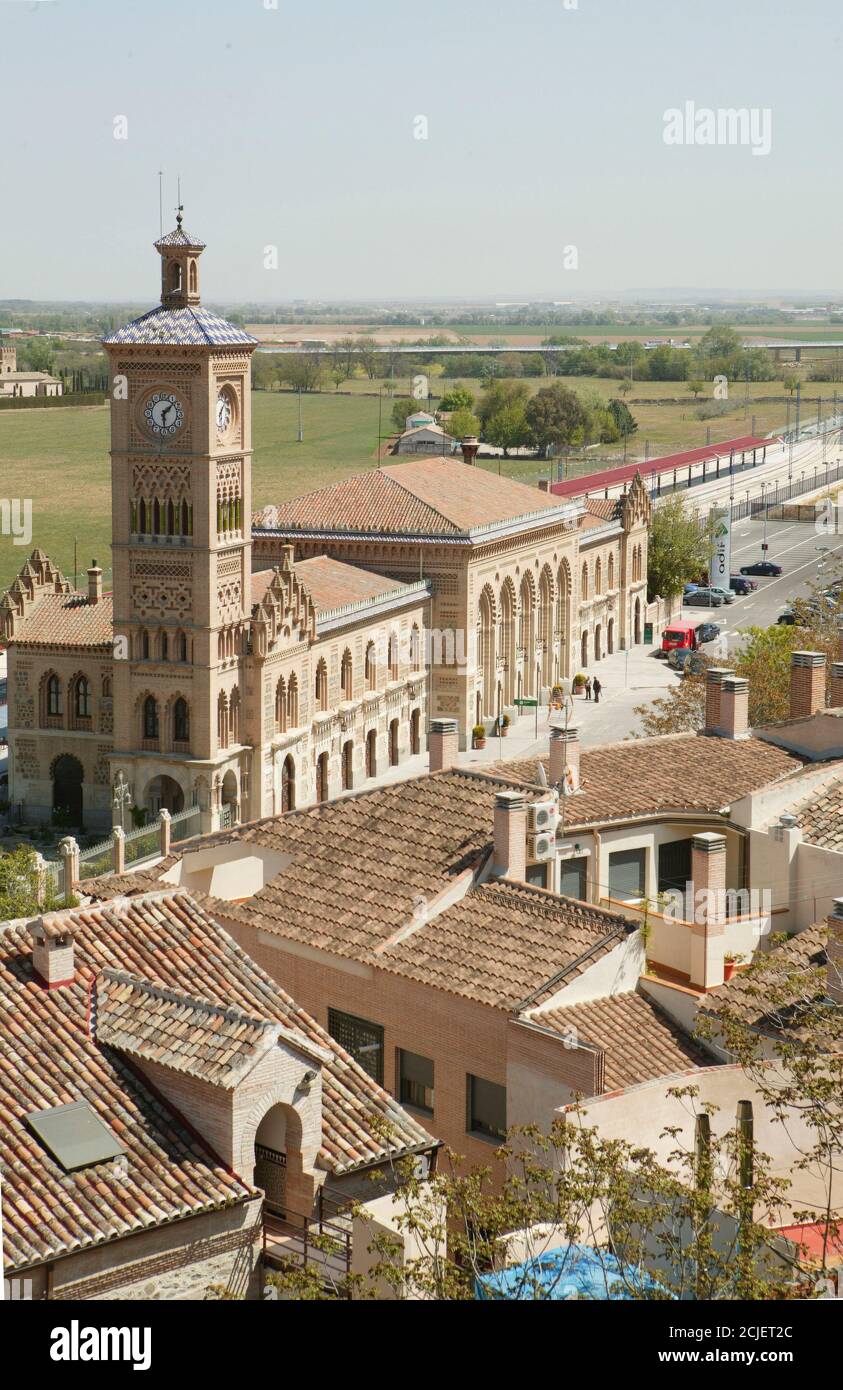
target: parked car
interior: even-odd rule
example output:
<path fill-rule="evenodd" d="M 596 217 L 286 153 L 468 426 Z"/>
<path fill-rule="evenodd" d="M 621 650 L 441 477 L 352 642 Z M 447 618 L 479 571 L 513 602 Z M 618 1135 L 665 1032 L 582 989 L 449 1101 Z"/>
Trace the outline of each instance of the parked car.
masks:
<path fill-rule="evenodd" d="M 731 588 L 726 588 L 722 586 L 713 586 L 711 591 L 722 596 L 725 603 L 730 604 L 736 601 L 736 595 Z"/>
<path fill-rule="evenodd" d="M 796 614 L 792 608 L 786 608 L 779 616 L 777 620 L 777 624 L 784 625 L 795 625 L 797 622 Z"/>
<path fill-rule="evenodd" d="M 686 583 L 684 586 L 684 593 L 687 594 L 695 591 L 699 586 L 698 584 L 694 583 Z"/>
<path fill-rule="evenodd" d="M 724 605 L 725 601 L 722 593 L 710 588 L 699 588 L 685 597 L 684 602 L 689 606 L 711 607 L 716 608 Z"/>
<path fill-rule="evenodd" d="M 697 643 L 702 644 L 710 642 L 714 640 L 720 635 L 721 629 L 718 624 L 710 622 L 706 622 L 699 625 L 696 629 Z"/>
<path fill-rule="evenodd" d="M 741 575 L 756 575 L 764 577 L 777 576 L 783 574 L 783 567 L 771 561 L 761 560 L 749 565 L 741 567 L 740 571 Z"/>
<path fill-rule="evenodd" d="M 742 575 L 730 575 L 730 587 L 738 596 L 743 596 L 757 589 L 757 581 Z"/>
<path fill-rule="evenodd" d="M 705 670 L 706 664 L 705 658 L 700 652 L 685 648 L 672 650 L 668 657 L 668 662 L 671 667 L 685 674 L 696 674 Z"/>

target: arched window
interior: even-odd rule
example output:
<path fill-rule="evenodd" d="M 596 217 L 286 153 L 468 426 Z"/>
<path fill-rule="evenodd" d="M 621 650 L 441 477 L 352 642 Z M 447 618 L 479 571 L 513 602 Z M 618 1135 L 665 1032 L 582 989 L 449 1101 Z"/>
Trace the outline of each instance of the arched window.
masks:
<path fill-rule="evenodd" d="M 148 661 L 150 654 L 150 644 L 148 631 L 144 629 L 141 634 L 141 641 L 140 645 L 141 651 L 141 658 Z"/>
<path fill-rule="evenodd" d="M 112 681 L 110 677 L 104 676 L 102 682 L 102 694 L 104 698 L 110 698 L 112 695 Z"/>
<path fill-rule="evenodd" d="M 281 811 L 286 812 L 295 809 L 295 768 L 292 757 L 288 756 L 283 763 L 281 775 Z"/>
<path fill-rule="evenodd" d="M 160 632 L 159 645 L 160 659 L 166 662 L 169 658 L 169 641 L 167 631 Z"/>
<path fill-rule="evenodd" d="M 296 674 L 291 674 L 289 682 L 287 696 L 287 728 L 294 728 L 298 726 L 299 719 L 298 704 L 298 684 Z"/>
<path fill-rule="evenodd" d="M 198 280 L 197 277 L 197 265 L 195 261 L 191 261 L 189 271 L 189 287 L 191 293 L 196 293 Z"/>
<path fill-rule="evenodd" d="M 351 651 L 347 648 L 343 653 L 341 665 L 341 682 L 342 698 L 347 701 L 353 700 L 353 664 Z"/>
<path fill-rule="evenodd" d="M 320 659 L 317 666 L 315 682 L 315 698 L 317 710 L 327 710 L 328 706 L 328 676 L 326 664 L 324 659 Z"/>
<path fill-rule="evenodd" d="M 179 633 L 177 639 L 177 660 L 181 662 L 187 662 L 188 658 L 187 643 L 187 639 L 185 633 Z"/>
<path fill-rule="evenodd" d="M 74 706 L 74 714 L 77 719 L 89 719 L 91 714 L 91 705 L 90 684 L 85 676 L 79 676 L 75 681 L 73 694 Z"/>
<path fill-rule="evenodd" d="M 390 680 L 395 681 L 399 680 L 399 643 L 397 634 L 393 633 L 390 636 L 388 646 L 388 661 Z"/>
<path fill-rule="evenodd" d="M 375 643 L 371 640 L 366 647 L 365 660 L 365 682 L 367 690 L 371 691 L 377 689 L 377 667 Z"/>
<path fill-rule="evenodd" d="M 228 701 L 225 692 L 221 692 L 218 698 L 218 744 L 220 748 L 227 748 L 229 739 L 228 736 Z"/>
<path fill-rule="evenodd" d="M 184 536 L 189 535 L 189 518 L 187 501 L 183 499 L 180 506 L 180 534 Z"/>
<path fill-rule="evenodd" d="M 282 676 L 278 681 L 276 686 L 275 701 L 275 724 L 276 732 L 285 732 L 287 727 L 287 693 L 285 681 Z"/>
<path fill-rule="evenodd" d="M 172 499 L 170 499 L 167 504 L 167 535 L 175 535 L 175 509 Z"/>
<path fill-rule="evenodd" d="M 153 534 L 157 535 L 161 534 L 161 508 L 159 500 L 156 498 L 153 504 L 153 527 L 152 525 Z"/>
<path fill-rule="evenodd" d="M 143 709 L 143 738 L 149 740 L 159 739 L 159 722 L 158 705 L 156 699 L 151 695 L 145 698 Z"/>
<path fill-rule="evenodd" d="M 586 600 L 588 597 L 588 591 L 589 587 L 588 582 L 588 566 L 585 562 L 582 567 L 581 578 L 581 600 Z"/>
<path fill-rule="evenodd" d="M 234 743 L 239 743 L 240 739 L 240 696 L 239 689 L 236 685 L 231 693 L 230 712 L 230 729 L 231 737 Z"/>
<path fill-rule="evenodd" d="M 175 742 L 187 743 L 190 737 L 189 716 L 189 710 L 185 698 L 179 697 L 175 703 L 173 711 L 173 734 Z"/>
<path fill-rule="evenodd" d="M 52 717 L 57 717 L 63 715 L 63 694 L 59 677 L 54 674 L 48 678 L 46 690 L 47 698 L 46 713 Z"/>
<path fill-rule="evenodd" d="M 145 499 L 141 498 L 138 507 L 138 532 L 142 534 L 147 532 L 147 504 Z"/>

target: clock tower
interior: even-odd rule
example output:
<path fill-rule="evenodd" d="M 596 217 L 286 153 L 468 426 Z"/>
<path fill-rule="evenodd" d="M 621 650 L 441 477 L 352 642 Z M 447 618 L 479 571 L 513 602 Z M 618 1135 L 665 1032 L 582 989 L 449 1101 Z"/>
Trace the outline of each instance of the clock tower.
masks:
<path fill-rule="evenodd" d="M 163 808 L 173 813 L 197 804 L 203 809 L 202 829 L 213 828 L 248 815 L 253 760 L 245 717 L 245 679 L 251 609 L 251 427 L 250 358 L 258 340 L 201 306 L 199 262 L 205 245 L 184 229 L 180 207 L 175 230 L 154 243 L 161 260 L 161 305 L 122 327 L 105 340 L 111 371 L 111 443 L 114 603 L 114 750 L 111 760 L 112 783 L 121 778 L 129 784 L 132 802 L 154 815 Z"/>

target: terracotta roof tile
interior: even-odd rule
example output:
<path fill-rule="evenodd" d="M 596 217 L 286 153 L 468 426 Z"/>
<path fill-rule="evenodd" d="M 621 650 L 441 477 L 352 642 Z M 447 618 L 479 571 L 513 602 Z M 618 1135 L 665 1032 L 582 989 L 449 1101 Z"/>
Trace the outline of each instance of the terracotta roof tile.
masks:
<path fill-rule="evenodd" d="M 779 997 L 791 971 L 800 979 L 800 999 L 805 997 L 804 990 L 810 984 L 815 984 L 818 996 L 825 993 L 828 928 L 824 922 L 811 926 L 773 948 L 768 957 L 758 956 L 751 972 L 739 971 L 731 981 L 708 992 L 700 1007 L 701 1013 L 714 1018 L 723 1010 L 752 1030 L 773 1035 L 781 1034 L 789 1022 L 786 999 Z M 773 992 L 776 997 L 774 1007 L 769 1007 Z"/>
<path fill-rule="evenodd" d="M 464 537 L 472 528 L 559 507 L 558 500 L 524 484 L 448 458 L 426 457 L 386 466 L 347 478 L 326 488 L 263 509 L 253 517 L 254 528 L 292 532 L 299 530 L 344 531 Z"/>
<path fill-rule="evenodd" d="M 309 591 L 319 614 L 362 600 L 379 596 L 386 593 L 397 593 L 408 586 L 400 581 L 365 570 L 358 566 L 323 556 L 295 562 L 295 573 Z"/>
<path fill-rule="evenodd" d="M 13 641 L 18 645 L 42 645 L 76 647 L 111 647 L 113 614 L 111 595 L 105 595 L 95 604 L 90 603 L 87 596 L 73 591 L 69 594 L 45 593 L 28 613 L 16 623 Z"/>
<path fill-rule="evenodd" d="M 573 1036 L 581 1043 L 587 1043 L 605 1050 L 604 1091 L 613 1091 L 698 1066 L 710 1065 L 712 1059 L 702 1048 L 656 1005 L 640 993 L 630 992 L 560 1008 L 531 1013 L 531 1021 L 564 1036 Z"/>
<path fill-rule="evenodd" d="M 843 849 L 843 783 L 823 788 L 804 803 L 793 808 L 803 833 L 803 840 L 808 843 L 830 849 L 839 850 Z"/>
<path fill-rule="evenodd" d="M 675 810 L 717 813 L 743 796 L 802 768 L 800 758 L 755 736 L 737 741 L 695 734 L 679 734 L 583 748 L 580 757 L 580 792 L 565 799 L 565 824 L 568 828 Z M 502 775 L 536 782 L 538 760 L 518 759 L 495 764 Z M 540 759 L 549 777 L 549 759 Z"/>

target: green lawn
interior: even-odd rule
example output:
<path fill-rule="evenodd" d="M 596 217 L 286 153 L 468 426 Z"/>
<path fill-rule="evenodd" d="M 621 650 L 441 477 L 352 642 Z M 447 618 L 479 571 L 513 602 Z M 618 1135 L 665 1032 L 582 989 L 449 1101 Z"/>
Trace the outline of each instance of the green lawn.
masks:
<path fill-rule="evenodd" d="M 84 570 L 94 556 L 104 568 L 106 587 L 110 582 L 110 538 L 109 415 L 107 407 L 0 411 L 0 497 L 33 499 L 33 535 L 30 547 L 13 545 L 11 537 L 0 536 L 0 586 L 5 587 L 17 573 L 32 546 L 40 545 L 72 580 L 76 537 L 80 585 L 84 583 Z M 357 380 L 352 394 L 304 394 L 302 400 L 304 443 L 297 443 L 298 397 L 288 393 L 253 393 L 254 447 L 253 494 L 255 507 L 323 486 L 336 479 L 376 465 L 378 399 L 363 392 L 377 390 L 377 384 Z M 749 410 L 745 411 L 743 386 L 736 388 L 728 414 L 707 422 L 696 419 L 697 404 L 683 383 L 637 382 L 627 399 L 640 427 L 631 443 L 630 458 L 643 457 L 645 439 L 650 443 L 650 456 L 704 445 L 708 423 L 714 442 L 749 432 L 754 414 L 761 434 L 783 425 L 786 411 L 781 382 L 751 384 Z M 531 483 L 548 474 L 546 462 L 530 459 L 495 461 L 484 465 Z M 604 446 L 571 465 L 571 473 L 597 470 L 618 458 L 619 446 Z M 617 383 L 603 378 L 569 378 L 566 383 L 581 393 L 596 393 L 606 399 L 617 392 Z M 830 402 L 832 386 L 803 384 L 803 420 L 815 418 L 817 392 Z M 385 395 L 382 404 L 383 436 L 391 431 L 391 400 Z M 544 378 L 526 379 L 531 392 L 547 383 Z M 439 378 L 434 389 L 440 394 L 450 383 Z M 468 388 L 479 396 L 479 383 L 471 381 Z M 762 403 L 764 396 L 779 396 L 776 402 Z M 409 390 L 409 382 L 401 381 L 396 390 Z"/>

